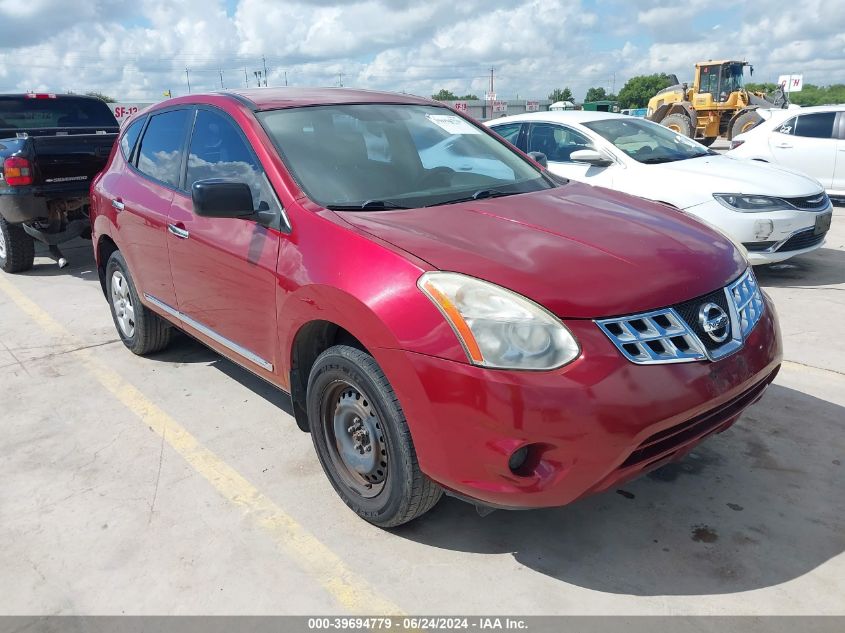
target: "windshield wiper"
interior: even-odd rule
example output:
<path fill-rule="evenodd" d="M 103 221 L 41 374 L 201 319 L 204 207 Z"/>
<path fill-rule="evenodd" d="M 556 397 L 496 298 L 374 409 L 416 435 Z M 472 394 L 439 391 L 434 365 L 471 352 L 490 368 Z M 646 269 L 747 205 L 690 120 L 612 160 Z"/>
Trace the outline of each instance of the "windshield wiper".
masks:
<path fill-rule="evenodd" d="M 522 192 L 517 191 L 509 192 L 493 189 L 482 189 L 473 193 L 472 195 L 446 201 L 446 202 L 438 203 L 444 205 L 476 200 L 500 197 L 514 195 Z"/>
<path fill-rule="evenodd" d="M 400 209 L 408 209 L 409 207 L 397 204 L 389 201 L 381 200 L 367 200 L 360 204 L 332 204 L 326 205 L 326 208 L 332 210 L 344 211 L 363 210 L 377 210 Z"/>

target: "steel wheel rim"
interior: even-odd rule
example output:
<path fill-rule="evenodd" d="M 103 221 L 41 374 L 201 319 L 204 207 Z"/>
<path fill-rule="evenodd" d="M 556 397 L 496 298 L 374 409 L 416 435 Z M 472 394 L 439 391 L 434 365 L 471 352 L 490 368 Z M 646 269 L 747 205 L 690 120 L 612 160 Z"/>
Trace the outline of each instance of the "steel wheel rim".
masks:
<path fill-rule="evenodd" d="M 125 337 L 130 338 L 134 335 L 135 329 L 135 314 L 128 282 L 121 271 L 117 270 L 112 275 L 110 284 L 112 304 L 119 329 Z"/>
<path fill-rule="evenodd" d="M 373 498 L 382 492 L 389 475 L 388 447 L 383 423 L 378 416 L 371 400 L 357 387 L 345 381 L 336 381 L 327 392 L 323 408 L 323 433 L 329 456 L 335 471 L 345 486 L 363 498 Z"/>
<path fill-rule="evenodd" d="M 5 234 L 1 228 L 0 231 L 0 257 L 5 259 L 6 255 L 6 245 Z"/>

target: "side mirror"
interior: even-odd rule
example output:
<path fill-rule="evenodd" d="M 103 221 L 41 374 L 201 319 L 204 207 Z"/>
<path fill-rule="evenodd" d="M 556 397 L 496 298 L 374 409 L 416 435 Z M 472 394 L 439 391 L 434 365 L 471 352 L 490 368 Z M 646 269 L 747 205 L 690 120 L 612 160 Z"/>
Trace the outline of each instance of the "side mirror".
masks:
<path fill-rule="evenodd" d="M 533 151 L 527 153 L 527 155 L 542 166 L 542 167 L 547 168 L 548 166 L 548 162 L 547 157 L 544 153 L 540 152 Z"/>
<path fill-rule="evenodd" d="M 583 150 L 578 150 L 571 153 L 570 160 L 574 162 L 586 163 L 594 166 L 601 167 L 610 165 L 614 162 L 603 154 L 595 150 L 589 149 L 585 149 Z"/>
<path fill-rule="evenodd" d="M 234 218 L 249 219 L 255 216 L 251 189 L 246 183 L 219 179 L 209 179 L 195 182 L 191 190 L 194 211 L 198 216 L 214 218 Z"/>

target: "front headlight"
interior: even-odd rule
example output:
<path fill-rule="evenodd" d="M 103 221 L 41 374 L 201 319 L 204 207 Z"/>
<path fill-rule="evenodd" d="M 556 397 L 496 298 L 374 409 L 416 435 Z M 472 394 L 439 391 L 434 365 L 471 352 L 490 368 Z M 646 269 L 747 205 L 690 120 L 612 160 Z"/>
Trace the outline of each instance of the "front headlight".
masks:
<path fill-rule="evenodd" d="M 734 211 L 743 212 L 766 212 L 788 210 L 793 210 L 793 207 L 781 198 L 765 196 L 759 196 L 735 194 L 713 194 L 714 198 L 722 205 Z"/>
<path fill-rule="evenodd" d="M 418 286 L 435 304 L 452 327 L 473 364 L 493 368 L 548 370 L 560 367 L 576 359 L 580 353 L 578 343 L 561 321 L 536 303 L 500 286 L 458 273 L 442 272 L 428 272 L 419 277 Z"/>

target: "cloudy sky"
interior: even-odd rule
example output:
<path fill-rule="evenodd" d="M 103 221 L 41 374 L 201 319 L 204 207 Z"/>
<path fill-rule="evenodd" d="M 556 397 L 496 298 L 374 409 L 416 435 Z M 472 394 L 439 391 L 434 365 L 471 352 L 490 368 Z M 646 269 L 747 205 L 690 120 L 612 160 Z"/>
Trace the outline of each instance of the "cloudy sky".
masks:
<path fill-rule="evenodd" d="M 254 71 L 262 69 L 265 56 L 270 85 L 299 85 L 343 85 L 430 94 L 442 87 L 461 93 L 483 94 L 489 82 L 489 67 L 495 67 L 495 88 L 500 98 L 543 98 L 555 87 L 570 86 L 580 100 L 589 86 L 619 89 L 630 75 L 665 71 L 688 80 L 695 60 L 724 57 L 749 59 L 755 66 L 754 80 L 774 81 L 778 74 L 802 72 L 806 83 L 845 83 L 845 3 L 840 0 L 762 0 L 715 3 L 709 0 L 344 0 L 0 0 L 0 92 L 98 90 L 124 101 L 158 100 L 168 88 L 176 95 L 186 93 L 186 67 L 193 92 L 217 89 L 224 87 L 241 87 L 255 84 Z"/>

